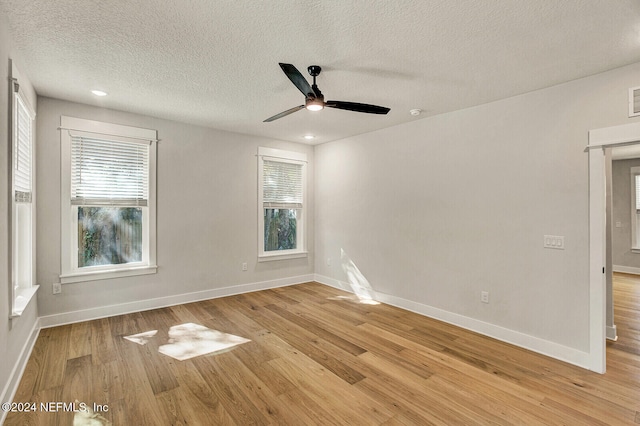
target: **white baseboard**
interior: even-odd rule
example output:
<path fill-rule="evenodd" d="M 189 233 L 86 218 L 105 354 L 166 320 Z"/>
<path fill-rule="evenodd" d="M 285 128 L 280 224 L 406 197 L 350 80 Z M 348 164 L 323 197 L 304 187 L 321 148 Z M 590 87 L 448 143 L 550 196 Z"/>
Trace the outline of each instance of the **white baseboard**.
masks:
<path fill-rule="evenodd" d="M 579 350 L 499 326 L 423 304 L 375 291 L 377 301 L 391 305 L 457 326 L 508 343 L 587 369 L 590 369 L 590 354 Z M 348 284 L 332 278 L 315 274 L 315 281 L 344 291 L 353 292 Z"/>
<path fill-rule="evenodd" d="M 640 268 L 624 266 L 620 265 L 613 265 L 612 268 L 613 272 L 618 272 L 631 274 L 640 275 Z"/>
<path fill-rule="evenodd" d="M 39 322 L 41 328 L 45 328 L 125 314 L 204 300 L 251 292 L 292 285 L 313 281 L 314 274 L 303 275 L 273 280 L 232 286 L 189 293 L 145 300 L 68 312 L 40 317 Z"/>
<path fill-rule="evenodd" d="M 616 325 L 612 325 L 614 326 L 606 326 L 606 338 L 609 340 L 613 341 L 617 341 L 618 338 L 617 333 L 617 329 Z"/>
<path fill-rule="evenodd" d="M 39 322 L 36 320 L 30 333 L 21 351 L 18 359 L 9 377 L 8 381 L 2 390 L 0 397 L 0 402 L 9 402 L 13 401 L 14 397 L 32 351 L 40 331 Z M 8 412 L 1 410 L 0 413 L 0 425 L 4 424 L 5 419 Z"/>

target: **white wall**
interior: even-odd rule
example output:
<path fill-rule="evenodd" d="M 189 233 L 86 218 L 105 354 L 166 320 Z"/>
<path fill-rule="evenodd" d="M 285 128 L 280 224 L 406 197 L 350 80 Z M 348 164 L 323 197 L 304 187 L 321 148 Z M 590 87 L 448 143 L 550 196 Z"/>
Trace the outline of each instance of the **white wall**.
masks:
<path fill-rule="evenodd" d="M 588 158 L 585 151 L 588 130 L 632 122 L 627 116 L 627 88 L 640 85 L 640 63 L 620 69 L 481 106 L 422 119 L 406 124 L 316 147 L 316 273 L 331 280 L 347 280 L 338 260 L 343 248 L 377 292 L 465 319 L 476 326 L 486 324 L 499 335 L 519 335 L 582 352 L 589 352 L 589 311 Z M 543 249 L 544 234 L 565 236 L 566 250 Z M 480 291 L 490 291 L 490 304 L 480 303 Z"/>
<path fill-rule="evenodd" d="M 10 289 L 9 236 L 8 232 L 9 224 L 9 165 L 8 161 L 9 145 L 9 101 L 11 94 L 9 93 L 10 59 L 20 68 L 21 61 L 13 47 L 6 20 L 4 15 L 0 14 L 0 190 L 0 219 L 2 223 L 0 229 L 0 297 L 0 359 L 0 401 L 7 401 L 11 396 L 19 371 L 22 367 L 24 359 L 21 355 L 24 350 L 28 351 L 34 335 L 32 332 L 37 321 L 38 311 L 36 300 L 32 300 L 21 317 L 10 320 Z M 33 93 L 28 81 L 24 76 L 19 81 L 26 93 Z M 36 106 L 36 100 L 34 96 L 28 100 Z M 3 415 L 0 411 L 0 420 Z"/>
<path fill-rule="evenodd" d="M 204 291 L 245 284 L 313 274 L 314 223 L 313 218 L 313 146 L 290 143 L 230 133 L 143 116 L 47 98 L 39 98 L 37 127 L 38 135 L 37 167 L 38 203 L 37 231 L 39 236 L 37 274 L 43 287 L 38 296 L 41 316 L 45 316 Z M 157 274 L 63 285 L 62 294 L 52 296 L 51 283 L 59 282 L 60 268 L 60 115 L 70 116 L 158 130 L 157 225 Z M 309 258 L 257 263 L 257 146 L 267 146 L 307 153 L 309 161 L 309 198 L 308 237 L 310 252 Z M 241 271 L 242 262 L 248 262 L 248 272 Z"/>

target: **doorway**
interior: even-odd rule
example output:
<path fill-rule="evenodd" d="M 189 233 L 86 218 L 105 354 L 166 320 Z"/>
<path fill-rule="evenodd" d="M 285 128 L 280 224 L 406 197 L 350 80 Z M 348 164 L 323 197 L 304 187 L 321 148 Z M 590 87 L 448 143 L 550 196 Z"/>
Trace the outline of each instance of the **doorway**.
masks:
<path fill-rule="evenodd" d="M 640 275 L 640 219 L 638 206 L 640 202 L 639 192 L 640 188 L 640 143 L 631 145 L 619 146 L 605 149 L 606 185 L 607 196 L 606 237 L 606 295 L 607 301 L 606 336 L 608 340 L 613 341 L 617 340 L 617 329 L 615 321 L 613 282 L 613 273 L 618 272 L 629 274 Z"/>
<path fill-rule="evenodd" d="M 633 303 L 633 298 L 623 298 L 624 292 L 619 289 L 614 289 L 615 285 L 620 286 L 640 280 L 640 203 L 640 143 L 620 146 L 605 149 L 606 166 L 610 166 L 606 172 L 607 184 L 607 199 L 606 242 L 607 246 L 606 285 L 606 339 L 613 342 L 618 340 L 618 333 L 615 306 L 625 306 Z M 632 274 L 632 276 L 618 276 L 616 281 L 613 276 L 615 273 Z M 629 308 L 638 309 L 636 305 Z M 621 300 L 615 299 L 623 296 Z"/>
<path fill-rule="evenodd" d="M 593 371 L 603 374 L 606 370 L 606 343 L 607 309 L 613 315 L 613 296 L 610 290 L 611 280 L 607 278 L 612 276 L 611 266 L 607 267 L 607 239 L 611 235 L 607 231 L 607 218 L 611 219 L 611 214 L 607 215 L 607 186 L 611 181 L 607 179 L 608 165 L 612 156 L 607 157 L 606 152 L 610 148 L 636 145 L 640 143 L 640 122 L 625 125 L 596 129 L 589 131 L 589 144 L 587 148 L 589 156 L 589 232 L 590 248 L 589 252 L 590 310 L 590 337 L 589 368 Z"/>

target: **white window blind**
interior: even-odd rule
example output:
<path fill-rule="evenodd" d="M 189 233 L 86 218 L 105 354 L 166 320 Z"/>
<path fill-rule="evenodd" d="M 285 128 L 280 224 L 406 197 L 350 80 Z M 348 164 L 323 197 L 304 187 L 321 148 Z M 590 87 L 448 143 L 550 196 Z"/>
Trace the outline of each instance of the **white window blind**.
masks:
<path fill-rule="evenodd" d="M 16 95 L 16 136 L 13 163 L 14 161 L 14 190 L 16 202 L 31 202 L 32 193 L 32 120 L 27 108 L 19 96 Z"/>
<path fill-rule="evenodd" d="M 148 201 L 149 173 L 149 144 L 117 141 L 71 134 L 71 203 L 75 205 L 125 205 L 146 206 Z"/>
<path fill-rule="evenodd" d="M 263 166 L 263 204 L 265 208 L 290 208 L 288 209 L 302 208 L 303 198 L 303 189 L 302 164 L 264 160 Z"/>

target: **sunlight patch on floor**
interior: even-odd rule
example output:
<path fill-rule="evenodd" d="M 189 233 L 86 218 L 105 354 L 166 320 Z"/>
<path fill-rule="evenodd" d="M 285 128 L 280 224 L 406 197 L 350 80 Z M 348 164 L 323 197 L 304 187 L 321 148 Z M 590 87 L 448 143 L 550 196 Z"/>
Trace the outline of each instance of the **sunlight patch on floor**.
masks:
<path fill-rule="evenodd" d="M 169 343 L 159 347 L 159 352 L 179 360 L 184 360 L 203 355 L 222 351 L 244 343 L 250 342 L 250 340 L 237 336 L 210 329 L 203 326 L 191 323 L 187 323 L 182 325 L 172 326 L 169 331 Z"/>
<path fill-rule="evenodd" d="M 334 296 L 332 297 L 328 297 L 329 300 L 340 300 L 352 302 L 360 304 L 377 305 L 381 303 L 372 299 L 362 299 L 356 296 Z"/>
<path fill-rule="evenodd" d="M 381 303 L 374 299 L 375 292 L 368 281 L 349 257 L 343 249 L 341 249 L 341 262 L 343 270 L 347 277 L 347 281 L 355 296 L 344 296 L 330 297 L 329 300 L 344 300 L 351 301 L 362 304 L 376 305 Z"/>
<path fill-rule="evenodd" d="M 215 353 L 227 350 L 237 345 L 249 342 L 251 340 L 215 330 L 193 323 L 184 323 L 186 324 L 176 325 L 169 328 L 168 335 L 168 343 L 159 346 L 158 351 L 163 354 L 182 361 L 198 356 Z M 158 329 L 123 337 L 126 339 L 137 344 L 144 345 L 148 343 L 150 339 L 154 338 L 158 332 Z"/>
<path fill-rule="evenodd" d="M 124 336 L 124 338 L 133 342 L 141 345 L 145 345 L 150 339 L 152 337 L 156 335 L 158 331 L 159 330 L 151 330 L 153 331 L 149 331 L 129 336 Z"/>
<path fill-rule="evenodd" d="M 76 411 L 74 415 L 73 422 L 73 426 L 110 426 L 113 424 L 100 414 L 95 412 L 87 403 L 82 409 Z M 76 404 L 80 404 L 76 399 Z"/>

